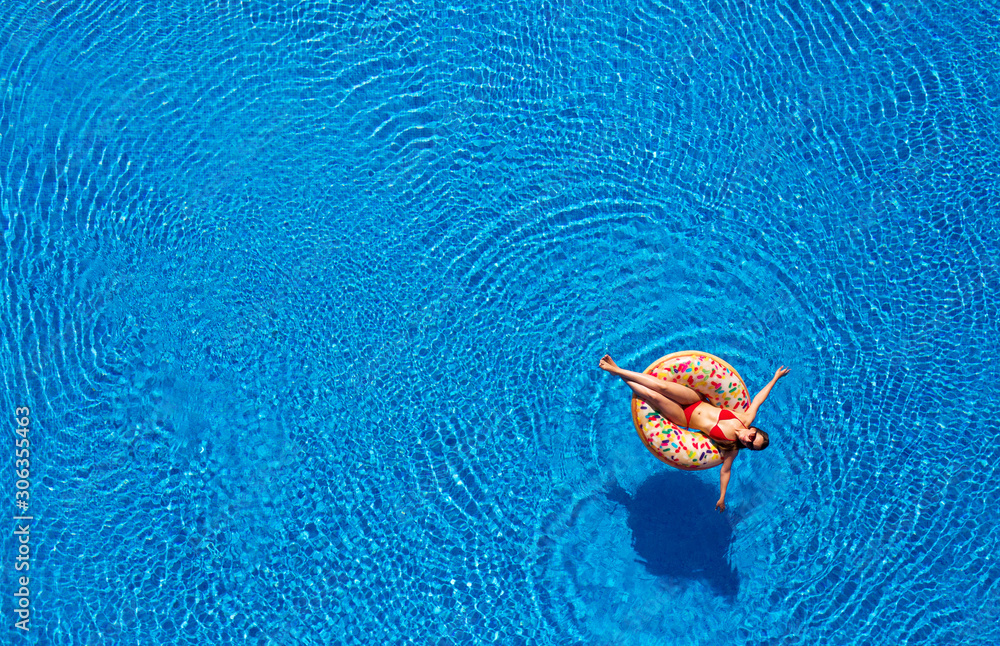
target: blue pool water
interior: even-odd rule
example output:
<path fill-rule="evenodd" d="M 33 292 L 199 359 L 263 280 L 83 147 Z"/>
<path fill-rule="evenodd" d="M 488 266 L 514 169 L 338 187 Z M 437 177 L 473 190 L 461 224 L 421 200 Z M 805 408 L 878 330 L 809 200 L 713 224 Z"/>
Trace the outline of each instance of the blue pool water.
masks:
<path fill-rule="evenodd" d="M 527 2 L 55 1 L 5 2 L 0 10 L 0 227 L 3 233 L 2 331 L 3 487 L 10 517 L 1 533 L 3 642 L 13 644 L 838 644 L 995 644 L 1000 637 L 997 380 L 1000 135 L 1000 6 L 995 2 Z M 719 473 L 673 472 L 646 453 L 630 424 L 628 389 L 596 368 L 605 351 L 635 370 L 672 351 L 693 348 L 721 355 L 757 390 L 781 363 L 793 367 L 761 412 L 772 448 L 737 460 L 725 515 L 714 513 Z M 16 476 L 15 441 L 31 441 L 29 478 Z M 30 513 L 30 550 L 20 562 L 16 515 Z M 18 562 L 30 563 L 29 596 L 19 596 Z M 30 481 L 28 509 L 16 508 L 18 480 Z M 29 602 L 30 631 L 15 628 L 23 598 Z M 22 434 L 14 408 L 31 408 Z"/>

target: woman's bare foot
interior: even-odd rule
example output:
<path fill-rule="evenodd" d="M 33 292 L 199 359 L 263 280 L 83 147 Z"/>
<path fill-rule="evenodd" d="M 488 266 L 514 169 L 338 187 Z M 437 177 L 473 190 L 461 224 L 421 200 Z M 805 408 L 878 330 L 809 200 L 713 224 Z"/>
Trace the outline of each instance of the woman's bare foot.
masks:
<path fill-rule="evenodd" d="M 611 355 L 606 354 L 599 362 L 599 367 L 603 370 L 610 372 L 614 375 L 619 368 L 615 362 L 610 356 Z"/>

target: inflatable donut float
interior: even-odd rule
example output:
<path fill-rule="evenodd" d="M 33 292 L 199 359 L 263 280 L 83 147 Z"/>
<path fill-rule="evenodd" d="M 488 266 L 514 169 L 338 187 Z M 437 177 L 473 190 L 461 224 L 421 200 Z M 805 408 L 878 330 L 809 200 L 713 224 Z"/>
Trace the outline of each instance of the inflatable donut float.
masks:
<path fill-rule="evenodd" d="M 655 361 L 644 372 L 655 377 L 690 387 L 702 395 L 704 400 L 715 406 L 736 411 L 744 411 L 749 408 L 750 400 L 747 388 L 736 370 L 723 360 L 708 353 L 693 351 L 671 353 Z M 723 460 L 721 453 L 705 434 L 675 424 L 659 413 L 643 400 L 632 396 L 632 418 L 642 442 L 653 455 L 666 464 L 682 470 L 705 470 L 720 465 Z"/>

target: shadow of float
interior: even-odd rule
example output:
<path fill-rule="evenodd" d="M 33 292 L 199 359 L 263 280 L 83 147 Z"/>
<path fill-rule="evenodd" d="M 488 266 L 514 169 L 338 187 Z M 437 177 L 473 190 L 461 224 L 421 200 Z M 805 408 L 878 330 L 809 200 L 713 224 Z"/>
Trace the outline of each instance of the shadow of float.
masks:
<path fill-rule="evenodd" d="M 714 508 L 717 497 L 716 490 L 690 474 L 678 472 L 663 472 L 647 479 L 632 496 L 616 485 L 611 486 L 606 494 L 609 499 L 624 506 L 628 513 L 627 523 L 633 534 L 633 547 L 649 574 L 675 580 L 699 580 L 709 585 L 714 592 L 731 600 L 736 597 L 739 587 L 739 578 L 727 561 L 726 554 L 732 539 L 730 524 Z"/>

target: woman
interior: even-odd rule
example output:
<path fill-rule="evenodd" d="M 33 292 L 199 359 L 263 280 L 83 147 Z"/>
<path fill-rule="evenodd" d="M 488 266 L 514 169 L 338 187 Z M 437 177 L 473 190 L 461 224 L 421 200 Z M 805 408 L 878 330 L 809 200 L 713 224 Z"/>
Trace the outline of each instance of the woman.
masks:
<path fill-rule="evenodd" d="M 781 365 L 769 383 L 754 397 L 748 410 L 741 412 L 718 408 L 704 401 L 698 392 L 681 384 L 669 382 L 649 375 L 621 369 L 608 354 L 600 360 L 600 368 L 623 379 L 636 395 L 673 423 L 706 434 L 720 450 L 723 458 L 720 476 L 721 494 L 716 506 L 720 512 L 725 510 L 725 498 L 732 464 L 741 448 L 758 451 L 768 447 L 769 439 L 767 433 L 752 424 L 760 406 L 764 402 L 779 379 L 791 371 Z"/>

